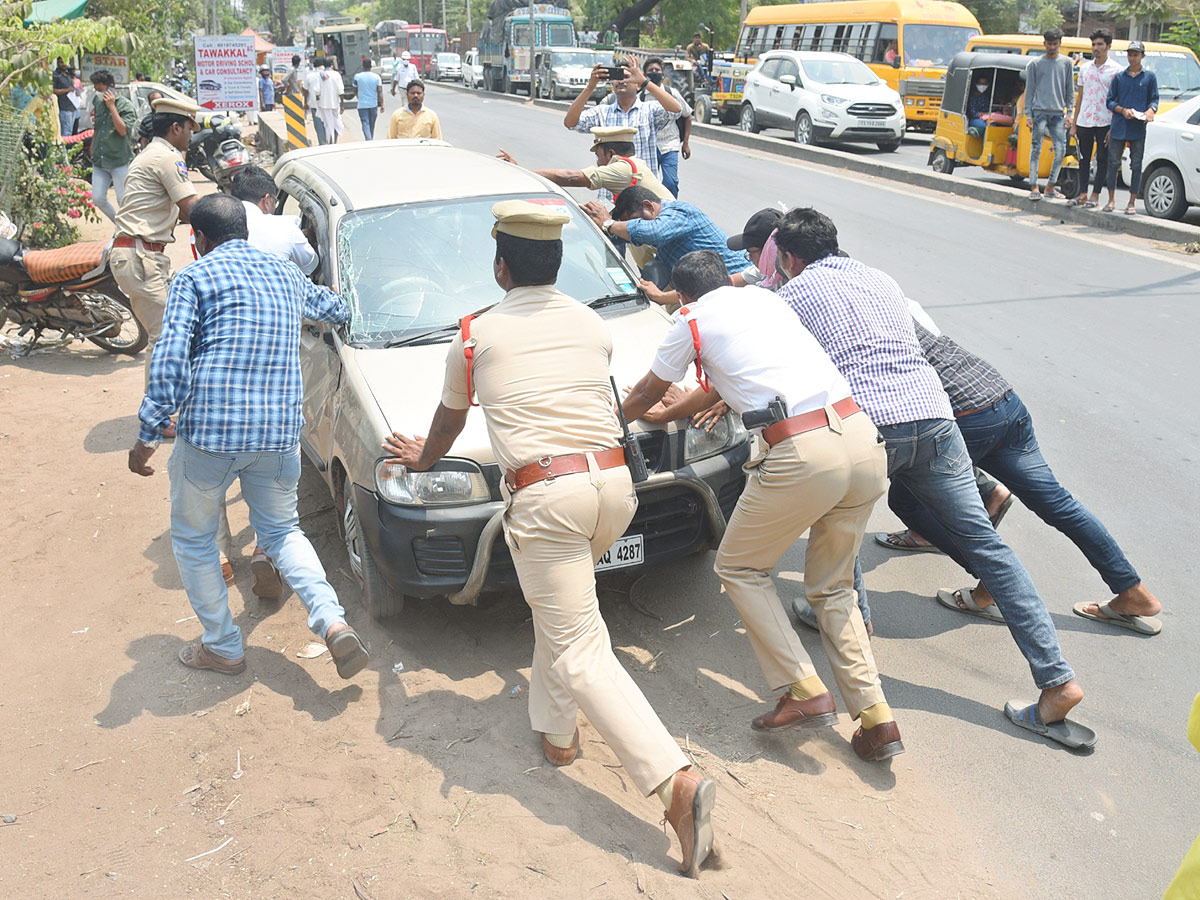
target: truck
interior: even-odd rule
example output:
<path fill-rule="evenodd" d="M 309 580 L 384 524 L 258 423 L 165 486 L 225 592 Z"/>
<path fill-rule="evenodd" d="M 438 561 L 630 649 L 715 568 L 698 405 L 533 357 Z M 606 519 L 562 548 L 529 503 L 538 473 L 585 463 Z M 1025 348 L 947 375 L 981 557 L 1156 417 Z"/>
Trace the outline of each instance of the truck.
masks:
<path fill-rule="evenodd" d="M 485 89 L 496 92 L 516 93 L 519 86 L 527 94 L 531 89 L 530 46 L 534 44 L 539 48 L 569 48 L 577 45 L 573 19 L 568 9 L 548 4 L 522 4 L 517 0 L 493 0 L 489 12 L 487 25 L 480 34 L 478 48 Z M 534 13 L 531 33 L 530 9 Z"/>
<path fill-rule="evenodd" d="M 336 65 L 342 76 L 344 85 L 344 98 L 353 97 L 353 77 L 363 69 L 362 62 L 369 55 L 369 27 L 356 16 L 326 16 L 317 19 L 307 41 L 310 58 L 319 61 L 328 54 L 336 58 Z"/>

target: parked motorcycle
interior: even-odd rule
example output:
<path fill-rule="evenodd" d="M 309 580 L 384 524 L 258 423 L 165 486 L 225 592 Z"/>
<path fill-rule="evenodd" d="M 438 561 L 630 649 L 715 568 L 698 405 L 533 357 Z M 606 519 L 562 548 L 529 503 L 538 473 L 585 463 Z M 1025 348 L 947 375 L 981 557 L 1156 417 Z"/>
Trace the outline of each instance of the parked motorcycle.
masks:
<path fill-rule="evenodd" d="M 219 190 L 228 193 L 231 187 L 232 178 L 239 167 L 250 163 L 252 157 L 240 138 L 242 128 L 229 112 L 203 112 L 197 116 L 200 129 L 193 134 L 187 153 L 186 160 L 189 169 L 196 169 L 207 178 L 217 184 Z"/>
<path fill-rule="evenodd" d="M 9 322 L 18 324 L 17 336 L 23 337 L 32 331 L 31 350 L 47 330 L 60 332 L 62 341 L 85 339 L 111 353 L 134 355 L 144 349 L 148 341 L 147 331 L 133 314 L 128 301 L 114 279 L 108 266 L 107 242 L 84 242 L 53 250 L 30 250 L 16 240 L 0 239 L 0 327 Z"/>

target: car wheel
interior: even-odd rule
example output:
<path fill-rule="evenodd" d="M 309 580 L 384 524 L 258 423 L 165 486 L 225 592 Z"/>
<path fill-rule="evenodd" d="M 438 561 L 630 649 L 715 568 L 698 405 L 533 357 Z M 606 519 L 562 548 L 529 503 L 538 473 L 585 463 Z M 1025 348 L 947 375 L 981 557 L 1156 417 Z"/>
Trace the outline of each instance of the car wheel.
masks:
<path fill-rule="evenodd" d="M 807 112 L 802 110 L 798 114 L 794 126 L 794 136 L 796 143 L 804 145 L 813 143 L 813 130 L 811 118 Z"/>
<path fill-rule="evenodd" d="M 955 166 L 954 161 L 950 160 L 944 149 L 938 149 L 934 151 L 929 164 L 933 171 L 942 174 L 951 174 Z"/>
<path fill-rule="evenodd" d="M 881 151 L 889 153 L 897 151 L 903 142 L 899 139 L 895 139 L 897 140 L 877 142 L 877 146 Z"/>
<path fill-rule="evenodd" d="M 1168 164 L 1162 164 L 1152 169 L 1143 179 L 1143 202 L 1146 210 L 1153 217 L 1177 220 L 1182 219 L 1188 207 L 1183 180 L 1174 167 Z"/>
<path fill-rule="evenodd" d="M 756 115 L 751 103 L 745 103 L 742 107 L 739 121 L 740 129 L 746 133 L 755 134 L 759 133 L 761 129 L 756 120 Z"/>
<path fill-rule="evenodd" d="M 693 115 L 696 122 L 700 124 L 709 124 L 711 119 L 712 109 L 711 99 L 705 95 L 700 95 L 695 97 Z"/>
<path fill-rule="evenodd" d="M 352 573 L 360 583 L 366 607 L 373 618 L 381 620 L 399 615 L 404 605 L 404 595 L 390 587 L 379 572 L 364 532 L 352 497 L 353 489 L 351 485 L 343 485 L 338 497 L 341 514 L 342 531 Z"/>
<path fill-rule="evenodd" d="M 1079 176 L 1078 169 L 1062 168 L 1057 185 L 1058 191 L 1068 198 L 1076 198 L 1079 193 Z"/>

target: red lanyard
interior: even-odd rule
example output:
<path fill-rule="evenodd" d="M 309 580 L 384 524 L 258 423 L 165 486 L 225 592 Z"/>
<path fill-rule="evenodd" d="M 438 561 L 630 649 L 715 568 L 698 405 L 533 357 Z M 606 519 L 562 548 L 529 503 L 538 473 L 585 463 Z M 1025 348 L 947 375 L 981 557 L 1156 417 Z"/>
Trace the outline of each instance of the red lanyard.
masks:
<path fill-rule="evenodd" d="M 637 166 L 633 158 L 625 157 L 619 157 L 617 158 L 629 164 L 632 170 L 632 177 L 629 187 L 637 186 L 639 179 Z M 613 195 L 614 199 L 620 196 L 620 192 L 615 192 Z"/>
<path fill-rule="evenodd" d="M 473 398 L 472 374 L 475 340 L 470 337 L 470 324 L 474 317 L 474 313 L 463 317 L 460 323 L 464 354 L 467 366 L 467 390 L 469 405 L 474 406 L 480 406 Z"/>
<path fill-rule="evenodd" d="M 687 320 L 692 334 L 695 353 L 696 376 L 700 386 L 707 394 L 710 390 L 709 381 L 702 368 L 700 352 L 701 343 L 697 325 L 690 310 L 686 306 L 680 308 L 679 313 Z"/>

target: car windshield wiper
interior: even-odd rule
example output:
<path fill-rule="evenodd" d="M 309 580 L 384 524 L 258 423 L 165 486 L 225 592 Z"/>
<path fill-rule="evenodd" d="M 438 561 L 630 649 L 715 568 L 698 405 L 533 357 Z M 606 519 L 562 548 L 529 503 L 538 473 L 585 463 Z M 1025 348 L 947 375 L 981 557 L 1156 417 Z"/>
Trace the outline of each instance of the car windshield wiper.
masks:
<path fill-rule="evenodd" d="M 598 298 L 588 302 L 588 307 L 594 309 L 622 302 L 639 299 L 641 293 L 636 291 L 610 295 Z"/>
<path fill-rule="evenodd" d="M 412 345 L 436 338 L 447 333 L 458 330 L 460 326 L 456 321 L 428 331 L 391 340 L 384 345 L 385 349 Z"/>

